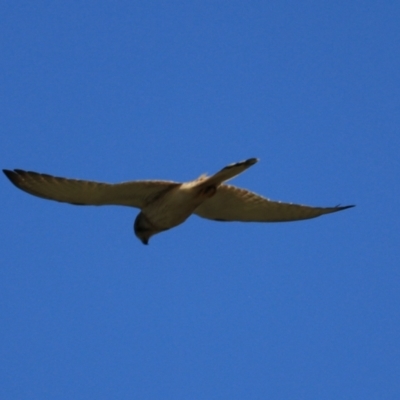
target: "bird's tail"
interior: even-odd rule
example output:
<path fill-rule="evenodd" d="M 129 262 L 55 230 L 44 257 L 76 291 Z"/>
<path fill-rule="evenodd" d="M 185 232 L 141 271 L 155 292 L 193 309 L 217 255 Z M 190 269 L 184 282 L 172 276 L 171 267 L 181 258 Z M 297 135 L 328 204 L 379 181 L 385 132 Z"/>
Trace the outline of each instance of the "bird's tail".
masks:
<path fill-rule="evenodd" d="M 229 180 L 243 172 L 250 167 L 259 161 L 257 158 L 252 158 L 247 160 L 228 165 L 221 170 L 215 174 L 202 180 L 200 186 L 218 186 L 224 182 Z"/>

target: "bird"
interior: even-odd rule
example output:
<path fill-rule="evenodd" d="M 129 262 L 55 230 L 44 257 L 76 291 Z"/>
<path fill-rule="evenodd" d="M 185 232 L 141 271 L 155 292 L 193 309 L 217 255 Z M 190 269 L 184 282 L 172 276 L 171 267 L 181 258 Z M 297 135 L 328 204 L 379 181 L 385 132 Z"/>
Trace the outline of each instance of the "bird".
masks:
<path fill-rule="evenodd" d="M 351 208 L 355 205 L 327 207 L 316 207 L 270 200 L 246 189 L 226 184 L 227 181 L 240 174 L 258 162 L 258 158 L 251 158 L 246 160 L 228 165 L 210 177 L 204 174 L 193 180 L 184 183 L 160 180 L 143 180 L 131 181 L 114 184 L 58 177 L 46 174 L 16 169 L 3 171 L 7 178 L 18 188 L 32 195 L 42 198 L 75 205 L 117 205 L 134 207 L 140 209 L 133 226 L 135 235 L 146 246 L 152 236 L 182 224 L 193 214 L 209 220 L 251 222 L 282 222 L 309 219 Z"/>

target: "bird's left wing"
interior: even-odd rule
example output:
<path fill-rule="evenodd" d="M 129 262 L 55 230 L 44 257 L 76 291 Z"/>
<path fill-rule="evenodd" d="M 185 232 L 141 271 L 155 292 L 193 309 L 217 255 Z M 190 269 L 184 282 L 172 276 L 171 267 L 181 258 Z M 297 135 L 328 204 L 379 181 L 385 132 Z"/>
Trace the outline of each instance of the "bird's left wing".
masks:
<path fill-rule="evenodd" d="M 149 202 L 180 184 L 175 182 L 167 181 L 134 181 L 115 184 L 102 183 L 98 182 L 57 177 L 50 175 L 16 169 L 17 170 L 2 170 L 8 178 L 16 187 L 35 196 L 51 200 L 79 205 L 122 205 L 142 208 Z"/>
<path fill-rule="evenodd" d="M 194 212 L 198 216 L 212 220 L 227 221 L 258 222 L 282 222 L 308 219 L 335 212 L 349 208 L 354 206 L 318 207 L 313 207 L 302 205 L 272 201 L 247 190 L 228 185 L 224 185 L 219 186 L 215 195 L 202 203 Z"/>

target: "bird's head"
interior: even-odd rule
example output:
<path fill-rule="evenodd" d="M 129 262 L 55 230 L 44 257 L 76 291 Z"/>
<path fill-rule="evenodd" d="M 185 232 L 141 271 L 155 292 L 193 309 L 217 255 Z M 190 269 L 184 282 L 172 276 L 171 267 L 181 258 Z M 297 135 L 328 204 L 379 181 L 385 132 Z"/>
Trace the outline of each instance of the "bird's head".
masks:
<path fill-rule="evenodd" d="M 156 229 L 142 212 L 140 212 L 137 216 L 134 223 L 134 232 L 137 237 L 138 237 L 143 244 L 147 245 L 151 236 L 160 232 L 160 230 Z"/>

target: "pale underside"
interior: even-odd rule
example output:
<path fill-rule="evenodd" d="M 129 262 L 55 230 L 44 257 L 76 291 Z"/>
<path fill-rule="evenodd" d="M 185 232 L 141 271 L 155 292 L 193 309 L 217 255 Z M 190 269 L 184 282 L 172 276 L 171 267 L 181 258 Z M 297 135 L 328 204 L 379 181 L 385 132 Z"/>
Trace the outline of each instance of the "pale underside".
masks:
<path fill-rule="evenodd" d="M 136 181 L 115 184 L 101 183 L 97 182 L 56 177 L 50 175 L 20 170 L 9 171 L 5 170 L 4 172 L 14 185 L 24 191 L 41 198 L 79 205 L 118 205 L 135 207 L 142 209 L 172 190 L 180 188 L 183 184 L 171 181 L 156 181 L 152 180 Z M 194 210 L 194 214 L 207 219 L 225 221 L 260 222 L 281 222 L 307 219 L 342 210 L 352 206 L 320 207 L 314 207 L 296 204 L 273 201 L 244 189 L 222 183 L 217 187 L 214 195 L 206 199 Z M 207 178 L 203 178 L 183 185 L 193 185 Z"/>

